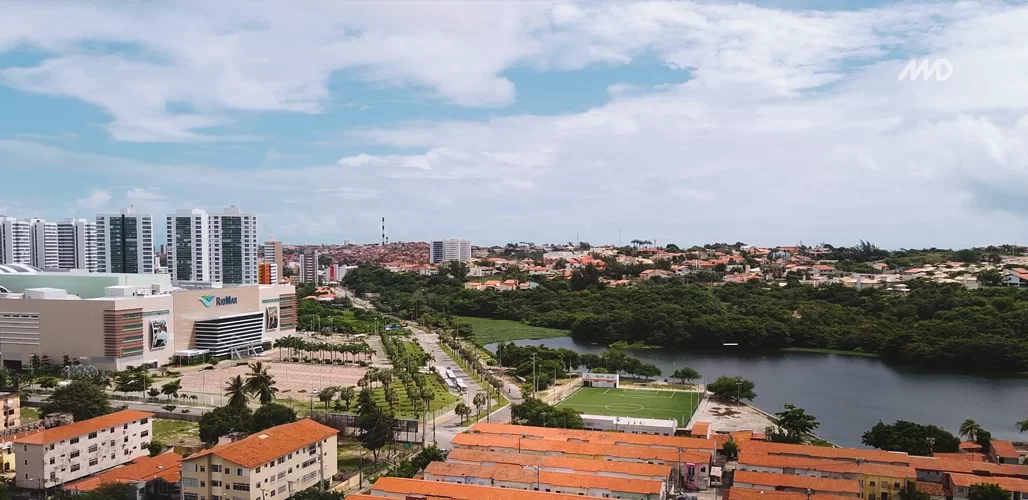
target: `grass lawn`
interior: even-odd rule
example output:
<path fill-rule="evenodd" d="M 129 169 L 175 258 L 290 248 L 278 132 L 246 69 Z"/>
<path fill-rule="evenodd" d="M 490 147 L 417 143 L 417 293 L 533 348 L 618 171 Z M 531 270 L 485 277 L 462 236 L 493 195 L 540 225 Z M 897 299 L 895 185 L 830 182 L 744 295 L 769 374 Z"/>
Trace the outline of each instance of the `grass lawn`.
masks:
<path fill-rule="evenodd" d="M 20 408 L 20 418 L 22 424 L 26 424 L 38 421 L 40 420 L 40 413 L 38 408 L 30 407 L 26 407 L 24 406 Z"/>
<path fill-rule="evenodd" d="M 154 439 L 159 441 L 169 446 L 181 445 L 190 446 L 197 446 L 201 444 L 199 437 L 199 423 L 193 422 L 156 418 L 152 420 L 153 433 Z"/>
<path fill-rule="evenodd" d="M 702 396 L 697 392 L 639 390 L 607 388 L 581 388 L 556 406 L 561 407 L 569 407 L 586 414 L 646 418 L 677 419 L 680 427 L 685 427 Z"/>
<path fill-rule="evenodd" d="M 472 325 L 476 342 L 483 345 L 499 342 L 506 342 L 525 339 L 544 339 L 568 336 L 569 331 L 531 326 L 519 322 L 472 317 L 459 317 L 458 319 L 468 322 Z"/>
<path fill-rule="evenodd" d="M 432 389 L 434 393 L 434 397 L 429 406 L 430 412 L 458 401 L 458 397 L 448 392 L 447 388 L 440 382 L 438 376 L 433 374 L 426 374 L 427 386 Z M 415 411 L 411 401 L 407 398 L 407 394 L 402 382 L 398 379 L 394 379 L 390 384 L 398 396 L 394 409 L 397 415 L 402 415 L 411 416 L 421 413 Z M 385 398 L 384 388 L 382 388 L 380 384 L 376 384 L 376 387 L 372 391 L 373 398 L 378 405 L 383 408 L 388 408 Z M 356 405 L 356 398 L 353 404 Z"/>

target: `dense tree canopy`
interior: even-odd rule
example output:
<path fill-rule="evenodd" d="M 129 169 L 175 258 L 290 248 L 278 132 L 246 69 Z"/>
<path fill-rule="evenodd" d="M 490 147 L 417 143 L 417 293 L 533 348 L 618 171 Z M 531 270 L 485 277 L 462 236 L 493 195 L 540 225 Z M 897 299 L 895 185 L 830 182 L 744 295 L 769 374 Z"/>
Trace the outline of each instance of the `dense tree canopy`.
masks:
<path fill-rule="evenodd" d="M 59 413 L 72 413 L 75 422 L 101 416 L 112 412 L 106 392 L 102 387 L 85 381 L 74 381 L 69 384 L 55 389 L 40 409 L 40 414 Z"/>
<path fill-rule="evenodd" d="M 756 398 L 755 387 L 755 383 L 739 376 L 731 377 L 721 376 L 715 381 L 707 385 L 706 389 L 713 394 L 714 397 L 725 401 L 732 401 L 739 402 L 742 400 L 752 400 Z"/>
<path fill-rule="evenodd" d="M 204 443 L 215 444 L 220 437 L 236 432 L 249 432 L 252 424 L 253 413 L 247 406 L 223 406 L 214 409 L 204 414 L 199 421 L 199 437 Z"/>
<path fill-rule="evenodd" d="M 880 422 L 863 434 L 862 439 L 863 444 L 884 450 L 905 452 L 915 455 L 930 456 L 933 452 L 954 453 L 958 451 L 960 440 L 957 436 L 934 425 L 925 425 L 900 420 L 891 425 Z"/>
<path fill-rule="evenodd" d="M 797 444 L 802 443 L 806 436 L 810 435 L 819 424 L 815 417 L 806 413 L 804 409 L 799 408 L 792 404 L 785 404 L 783 411 L 776 413 L 774 421 L 776 428 L 772 429 L 768 436 L 771 441 Z"/>
<path fill-rule="evenodd" d="M 1011 497 L 1011 492 L 1004 489 L 996 484 L 979 484 L 971 486 L 969 493 L 969 500 L 1009 500 Z"/>
<path fill-rule="evenodd" d="M 1028 290 L 1008 286 L 967 290 L 957 285 L 910 281 L 910 292 L 904 296 L 877 289 L 858 290 L 841 286 L 810 287 L 794 283 L 783 287 L 755 282 L 714 287 L 688 283 L 683 279 L 647 280 L 630 286 L 605 288 L 597 283 L 578 290 L 567 279 L 541 280 L 538 287 L 513 293 L 467 290 L 460 281 L 446 276 L 424 276 L 364 266 L 348 273 L 344 282 L 358 292 L 379 292 L 378 307 L 398 315 L 447 314 L 514 320 L 537 326 L 569 330 L 574 338 L 604 344 L 623 342 L 695 349 L 721 349 L 725 343 L 739 344 L 735 349 L 824 348 L 881 354 L 886 360 L 950 369 L 1013 372 L 1028 371 Z M 851 251 L 857 259 L 878 255 L 881 251 L 869 243 Z"/>
<path fill-rule="evenodd" d="M 582 429 L 585 425 L 580 415 L 570 407 L 557 408 L 535 398 L 529 397 L 520 404 L 514 404 L 511 408 L 511 421 L 516 424 L 540 427 L 549 427 L 573 429 Z"/>

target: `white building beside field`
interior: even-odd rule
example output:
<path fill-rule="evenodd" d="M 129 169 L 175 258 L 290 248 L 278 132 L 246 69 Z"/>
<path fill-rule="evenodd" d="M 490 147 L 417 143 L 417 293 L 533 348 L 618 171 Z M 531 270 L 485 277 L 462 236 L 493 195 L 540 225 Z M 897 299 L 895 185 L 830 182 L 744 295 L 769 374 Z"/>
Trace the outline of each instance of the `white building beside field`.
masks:
<path fill-rule="evenodd" d="M 582 375 L 583 387 L 604 388 L 619 388 L 619 374 L 593 373 L 585 373 Z"/>
<path fill-rule="evenodd" d="M 651 435 L 674 436 L 677 430 L 677 422 L 673 419 L 658 419 L 581 414 L 585 430 L 622 432 L 632 434 L 646 434 Z"/>

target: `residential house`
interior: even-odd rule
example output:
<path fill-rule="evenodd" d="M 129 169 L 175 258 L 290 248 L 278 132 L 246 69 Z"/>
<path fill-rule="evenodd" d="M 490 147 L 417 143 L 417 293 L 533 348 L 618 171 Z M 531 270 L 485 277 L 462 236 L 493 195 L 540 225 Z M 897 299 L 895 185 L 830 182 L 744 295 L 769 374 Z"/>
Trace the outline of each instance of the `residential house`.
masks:
<path fill-rule="evenodd" d="M 635 500 L 663 500 L 667 487 L 666 482 L 643 479 L 611 478 L 586 474 L 546 471 L 532 467 L 526 468 L 508 465 L 488 466 L 442 462 L 432 462 L 425 468 L 423 480 L 442 482 L 550 492 L 607 498 L 619 498 Z"/>
<path fill-rule="evenodd" d="M 661 269 L 648 269 L 640 272 L 640 279 L 647 280 L 654 278 L 665 278 L 673 276 L 672 272 Z"/>
<path fill-rule="evenodd" d="M 337 473 L 337 430 L 307 419 L 270 428 L 237 441 L 218 445 L 185 458 L 182 463 L 182 500 L 285 499 L 302 490 L 318 485 L 320 481 L 328 480 Z"/>
<path fill-rule="evenodd" d="M 945 486 L 947 490 L 950 494 L 949 498 L 956 500 L 965 500 L 969 498 L 970 494 L 970 488 L 975 485 L 993 484 L 997 485 L 1007 491 L 1011 492 L 1011 500 L 1021 500 L 1028 497 L 1028 480 L 1002 477 L 986 477 L 973 475 L 957 474 L 948 474 Z"/>
<path fill-rule="evenodd" d="M 481 451 L 458 448 L 451 450 L 447 456 L 447 463 L 461 463 L 488 466 L 509 465 L 525 468 L 537 467 L 541 470 L 553 472 L 569 472 L 614 478 L 637 479 L 645 479 L 655 481 L 667 481 L 671 475 L 671 465 L 619 462 L 557 456 Z"/>
<path fill-rule="evenodd" d="M 16 457 L 16 485 L 21 488 L 32 489 L 50 488 L 130 462 L 135 459 L 149 454 L 147 445 L 151 440 L 153 414 L 134 410 L 124 410 L 99 417 L 43 430 L 15 439 L 13 443 Z"/>
<path fill-rule="evenodd" d="M 182 456 L 172 453 L 167 453 L 152 457 L 146 456 L 135 459 L 127 465 L 113 469 L 67 485 L 63 490 L 76 494 L 92 491 L 102 485 L 109 483 L 122 483 L 132 485 L 135 489 L 133 500 L 164 499 L 173 499 L 178 500 L 180 496 L 180 481 Z"/>
<path fill-rule="evenodd" d="M 792 475 L 755 472 L 737 470 L 734 475 L 732 488 L 747 488 L 760 490 L 783 491 L 860 498 L 861 486 L 857 480 L 833 479 Z"/>
<path fill-rule="evenodd" d="M 569 498 L 566 494 L 551 492 L 510 489 L 497 487 L 448 483 L 391 477 L 384 477 L 379 479 L 370 487 L 370 495 L 355 495 L 347 496 L 347 500 L 365 500 L 369 499 L 380 500 L 384 497 L 404 500 L 409 499 L 453 500 L 565 500 Z M 595 500 L 603 497 L 583 496 L 575 496 L 584 500 Z"/>
<path fill-rule="evenodd" d="M 989 458 L 993 462 L 999 464 L 1006 464 L 1017 465 L 1021 464 L 1020 456 L 1010 441 L 996 440 L 990 440 Z"/>

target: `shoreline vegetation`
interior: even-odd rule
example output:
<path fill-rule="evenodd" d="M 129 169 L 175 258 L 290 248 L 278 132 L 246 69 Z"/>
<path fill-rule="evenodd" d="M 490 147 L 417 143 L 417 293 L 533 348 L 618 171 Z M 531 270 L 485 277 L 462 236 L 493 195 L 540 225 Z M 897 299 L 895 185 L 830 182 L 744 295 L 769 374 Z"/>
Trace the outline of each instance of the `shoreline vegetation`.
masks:
<path fill-rule="evenodd" d="M 361 266 L 346 275 L 343 284 L 359 293 L 380 293 L 375 303 L 382 311 L 432 324 L 455 316 L 513 321 L 527 326 L 567 331 L 577 341 L 605 345 L 619 343 L 653 345 L 661 348 L 718 351 L 728 342 L 738 351 L 767 352 L 790 348 L 826 350 L 838 354 L 875 354 L 888 363 L 951 372 L 1013 375 L 1028 371 L 1028 290 L 1016 287 L 986 287 L 971 291 L 958 285 L 911 279 L 905 295 L 878 289 L 858 289 L 837 285 L 814 287 L 791 282 L 784 286 L 755 281 L 713 287 L 679 278 L 656 278 L 618 287 L 605 287 L 595 269 L 577 270 L 572 279 L 539 280 L 538 286 L 525 290 L 502 292 L 465 289 L 458 271 L 443 269 L 436 277 L 393 272 L 373 266 Z M 463 337 L 472 338 L 475 332 L 465 325 Z M 509 330 L 502 335 L 514 339 Z"/>

